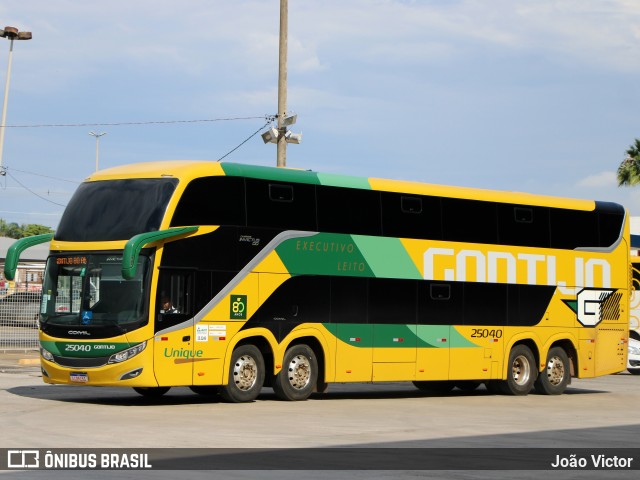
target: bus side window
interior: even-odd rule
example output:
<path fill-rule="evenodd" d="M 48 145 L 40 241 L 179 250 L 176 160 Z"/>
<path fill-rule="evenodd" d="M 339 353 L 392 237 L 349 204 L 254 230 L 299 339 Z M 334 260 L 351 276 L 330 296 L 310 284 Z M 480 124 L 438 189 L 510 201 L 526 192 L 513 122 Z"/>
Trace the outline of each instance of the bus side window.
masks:
<path fill-rule="evenodd" d="M 161 269 L 156 296 L 156 331 L 180 323 L 193 315 L 193 300 L 194 296 L 193 275 L 191 271 L 185 270 L 177 270 Z"/>

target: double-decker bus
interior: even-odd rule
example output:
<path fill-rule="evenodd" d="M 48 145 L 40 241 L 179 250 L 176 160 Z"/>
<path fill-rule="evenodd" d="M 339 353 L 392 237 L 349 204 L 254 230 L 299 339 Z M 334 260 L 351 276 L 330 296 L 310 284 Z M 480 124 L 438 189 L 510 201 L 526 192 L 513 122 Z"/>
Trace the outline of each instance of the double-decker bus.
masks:
<path fill-rule="evenodd" d="M 141 395 L 160 396 L 174 386 L 187 386 L 197 393 L 219 392 L 226 401 L 243 402 L 254 400 L 265 385 L 285 400 L 303 400 L 331 383 L 409 381 L 421 390 L 441 392 L 457 387 L 470 390 L 483 383 L 492 391 L 524 396 L 534 388 L 542 394 L 562 394 L 570 380 L 621 372 L 626 365 L 629 318 L 629 224 L 624 208 L 611 203 L 319 173 L 227 163 L 179 161 L 146 163 L 114 168 L 95 173 L 80 185 L 67 207 L 54 236 L 32 237 L 14 245 L 6 262 L 8 278 L 21 250 L 34 243 L 50 241 L 39 323 L 43 380 L 47 383 L 133 387 Z"/>

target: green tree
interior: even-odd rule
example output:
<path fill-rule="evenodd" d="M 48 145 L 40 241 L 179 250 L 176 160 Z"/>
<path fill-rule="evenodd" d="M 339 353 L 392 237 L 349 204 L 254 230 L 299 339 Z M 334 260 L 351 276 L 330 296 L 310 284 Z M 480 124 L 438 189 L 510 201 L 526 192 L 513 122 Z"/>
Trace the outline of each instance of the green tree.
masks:
<path fill-rule="evenodd" d="M 29 236 L 47 233 L 52 233 L 55 231 L 49 227 L 37 224 L 25 224 L 19 225 L 15 222 L 7 223 L 4 219 L 0 219 L 0 236 L 18 239 Z"/>
<path fill-rule="evenodd" d="M 55 231 L 49 227 L 37 224 L 28 224 L 23 227 L 23 237 L 32 236 L 42 234 L 52 233 Z"/>
<path fill-rule="evenodd" d="M 618 168 L 617 173 L 618 186 L 634 186 L 640 184 L 640 139 L 635 139 L 634 143 L 627 149 L 625 158 Z"/>

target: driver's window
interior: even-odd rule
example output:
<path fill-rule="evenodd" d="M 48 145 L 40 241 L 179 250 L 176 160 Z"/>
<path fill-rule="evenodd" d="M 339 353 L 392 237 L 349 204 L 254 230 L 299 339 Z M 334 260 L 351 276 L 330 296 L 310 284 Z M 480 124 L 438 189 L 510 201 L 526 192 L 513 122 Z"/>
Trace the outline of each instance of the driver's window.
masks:
<path fill-rule="evenodd" d="M 183 270 L 177 270 L 161 269 L 158 283 L 156 311 L 157 316 L 156 331 L 163 329 L 181 322 L 189 318 L 193 313 L 193 273 Z"/>

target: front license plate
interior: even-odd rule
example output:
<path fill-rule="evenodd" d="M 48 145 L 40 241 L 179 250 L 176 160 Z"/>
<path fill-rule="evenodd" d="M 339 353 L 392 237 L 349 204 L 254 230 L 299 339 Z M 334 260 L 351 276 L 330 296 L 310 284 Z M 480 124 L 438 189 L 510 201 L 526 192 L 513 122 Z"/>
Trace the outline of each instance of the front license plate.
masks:
<path fill-rule="evenodd" d="M 87 383 L 88 381 L 88 374 L 85 372 L 78 372 L 76 373 L 70 373 L 70 380 L 71 382 L 82 383 Z"/>

